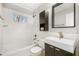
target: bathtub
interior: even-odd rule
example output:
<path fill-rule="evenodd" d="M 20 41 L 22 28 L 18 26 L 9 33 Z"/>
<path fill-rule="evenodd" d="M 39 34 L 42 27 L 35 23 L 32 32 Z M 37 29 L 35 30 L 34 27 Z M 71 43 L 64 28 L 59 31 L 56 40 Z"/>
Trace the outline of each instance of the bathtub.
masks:
<path fill-rule="evenodd" d="M 31 44 L 31 45 L 24 47 L 26 48 L 17 49 L 17 50 L 6 53 L 3 53 L 2 57 L 3 56 L 35 56 L 37 55 L 33 55 L 30 50 L 31 50 L 31 48 L 35 46 L 35 44 Z M 42 42 L 41 39 L 38 43 L 39 45 L 43 50 L 41 55 L 39 56 L 44 56 L 45 53 L 44 48 L 44 42 Z M 37 42 L 37 41 L 36 40 L 36 42 Z"/>
<path fill-rule="evenodd" d="M 31 45 L 21 49 L 18 49 L 18 50 L 7 53 L 6 53 L 1 56 L 33 56 L 33 55 L 30 51 L 30 49 L 35 45 L 33 44 Z"/>

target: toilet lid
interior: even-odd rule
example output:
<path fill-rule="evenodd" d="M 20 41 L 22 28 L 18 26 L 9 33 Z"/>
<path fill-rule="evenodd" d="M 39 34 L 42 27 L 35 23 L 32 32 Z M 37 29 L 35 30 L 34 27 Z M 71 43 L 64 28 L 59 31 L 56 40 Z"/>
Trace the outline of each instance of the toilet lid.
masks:
<path fill-rule="evenodd" d="M 37 53 L 43 50 L 41 49 L 43 48 L 36 46 L 32 48 L 31 51 L 33 53 Z"/>

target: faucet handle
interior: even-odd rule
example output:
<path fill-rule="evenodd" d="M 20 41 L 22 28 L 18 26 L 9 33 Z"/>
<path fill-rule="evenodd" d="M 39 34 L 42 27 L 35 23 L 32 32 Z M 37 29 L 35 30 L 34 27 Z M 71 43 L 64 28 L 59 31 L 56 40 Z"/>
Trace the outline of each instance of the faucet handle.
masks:
<path fill-rule="evenodd" d="M 60 38 L 63 38 L 63 34 L 64 33 L 60 32 L 59 33 Z"/>

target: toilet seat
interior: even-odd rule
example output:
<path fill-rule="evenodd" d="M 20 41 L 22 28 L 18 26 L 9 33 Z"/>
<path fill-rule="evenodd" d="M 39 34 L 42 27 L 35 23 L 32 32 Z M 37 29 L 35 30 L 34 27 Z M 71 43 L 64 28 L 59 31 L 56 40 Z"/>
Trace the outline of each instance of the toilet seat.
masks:
<path fill-rule="evenodd" d="M 35 54 L 41 53 L 42 49 L 41 47 L 36 46 L 32 48 L 31 51 L 34 55 Z"/>

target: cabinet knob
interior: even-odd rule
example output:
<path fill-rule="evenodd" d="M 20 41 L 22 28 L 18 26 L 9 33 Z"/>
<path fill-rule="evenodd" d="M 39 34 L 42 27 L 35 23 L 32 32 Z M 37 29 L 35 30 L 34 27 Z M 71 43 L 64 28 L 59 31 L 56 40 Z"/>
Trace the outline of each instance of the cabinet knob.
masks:
<path fill-rule="evenodd" d="M 52 46 L 50 46 L 50 48 L 55 48 Z"/>
<path fill-rule="evenodd" d="M 56 48 L 56 51 L 60 51 L 60 49 Z"/>

